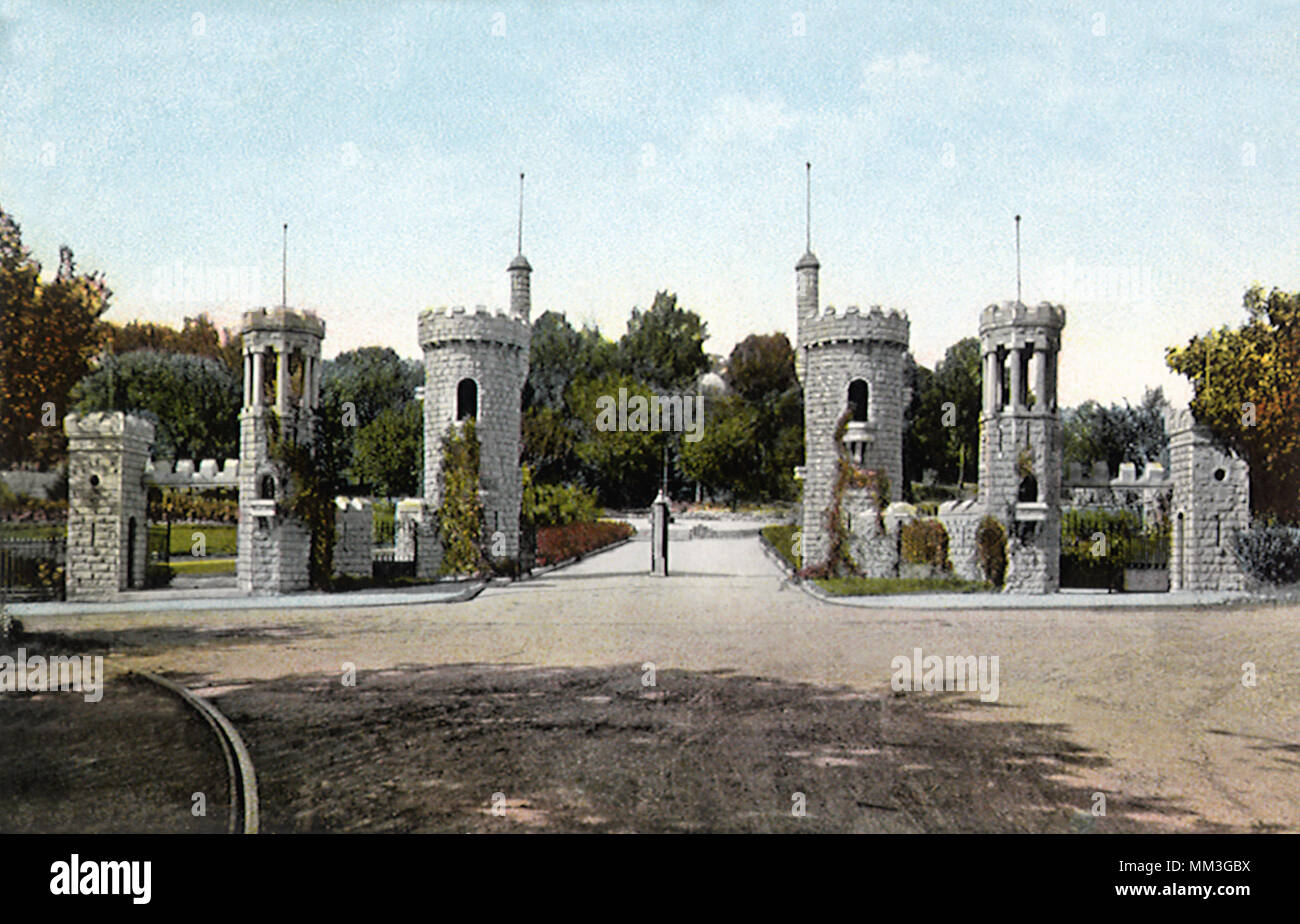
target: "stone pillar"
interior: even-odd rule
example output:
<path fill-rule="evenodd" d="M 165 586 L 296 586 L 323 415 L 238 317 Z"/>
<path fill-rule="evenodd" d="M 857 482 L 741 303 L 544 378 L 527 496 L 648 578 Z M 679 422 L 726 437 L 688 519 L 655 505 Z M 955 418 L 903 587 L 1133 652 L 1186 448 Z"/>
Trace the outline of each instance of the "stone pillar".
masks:
<path fill-rule="evenodd" d="M 1034 408 L 1035 412 L 1041 414 L 1046 413 L 1049 406 L 1049 391 L 1047 363 L 1047 353 L 1041 346 L 1036 345 L 1032 355 L 1032 360 L 1034 367 L 1034 389 L 1036 401 Z"/>
<path fill-rule="evenodd" d="M 1193 591 L 1237 591 L 1249 587 L 1249 578 L 1237 562 L 1233 547 L 1236 530 L 1247 528 L 1250 522 L 1249 489 L 1249 471 L 1247 462 L 1221 449 L 1206 428 L 1197 424 L 1188 408 L 1166 412 L 1173 489 L 1171 503 L 1170 589 Z"/>
<path fill-rule="evenodd" d="M 668 540 L 669 502 L 662 489 L 652 504 L 651 565 L 651 575 L 668 577 Z"/>
<path fill-rule="evenodd" d="M 252 400 L 247 403 L 249 407 L 260 407 L 263 401 L 265 369 L 265 354 L 261 349 L 251 352 L 253 363 L 252 388 Z"/>
<path fill-rule="evenodd" d="M 283 420 L 287 415 L 289 404 L 289 388 L 288 351 L 282 344 L 276 352 L 277 365 L 276 374 L 276 399 L 275 404 L 277 413 Z"/>
<path fill-rule="evenodd" d="M 109 599 L 121 590 L 143 587 L 146 573 L 148 521 L 144 476 L 154 435 L 154 425 L 147 420 L 120 412 L 102 412 L 84 416 L 67 415 L 64 424 L 69 443 L 68 469 L 69 497 L 65 583 L 68 600 Z"/>
<path fill-rule="evenodd" d="M 999 392 L 997 357 L 997 350 L 989 350 L 984 353 L 983 360 L 983 411 L 985 416 L 991 416 L 996 412 Z"/>
<path fill-rule="evenodd" d="M 1011 395 L 1010 406 L 1013 413 L 1022 410 L 1022 404 L 1021 400 L 1023 385 L 1021 357 L 1023 352 L 1021 347 L 1013 347 L 1010 352 Z"/>

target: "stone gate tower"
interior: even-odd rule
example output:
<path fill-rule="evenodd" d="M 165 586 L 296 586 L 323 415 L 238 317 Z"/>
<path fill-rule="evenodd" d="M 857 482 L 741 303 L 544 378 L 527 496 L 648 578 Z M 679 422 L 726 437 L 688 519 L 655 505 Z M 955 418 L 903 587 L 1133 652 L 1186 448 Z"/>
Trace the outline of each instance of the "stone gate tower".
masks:
<path fill-rule="evenodd" d="M 1245 589 L 1250 581 L 1234 555 L 1235 533 L 1250 526 L 1249 469 L 1247 463 L 1218 444 L 1207 427 L 1197 424 L 1190 409 L 1166 410 L 1165 425 L 1168 434 L 1172 482 L 1170 552 L 1170 589 L 1192 591 Z"/>
<path fill-rule="evenodd" d="M 269 435 L 272 419 L 277 420 L 281 439 L 307 444 L 312 440 L 320 386 L 320 353 L 326 325 L 313 314 L 282 307 L 257 309 L 243 314 L 241 329 L 244 362 L 243 407 L 240 415 L 239 518 L 237 552 L 238 588 L 249 593 L 280 593 L 307 588 L 309 581 L 310 534 L 307 525 L 286 511 L 294 487 L 270 460 Z"/>
<path fill-rule="evenodd" d="M 1058 356 L 1065 319 L 1064 308 L 1044 302 L 1033 308 L 1018 301 L 984 309 L 980 323 L 983 393 L 980 434 L 979 505 L 985 512 L 1001 520 L 1008 530 L 1008 561 L 1004 588 L 1011 593 L 1048 593 L 1058 590 L 1061 510 L 1062 430 L 1057 401 Z"/>
<path fill-rule="evenodd" d="M 911 328 L 906 316 L 896 311 L 884 312 L 877 305 L 864 314 L 854 305 L 838 315 L 833 307 L 820 311 L 818 286 L 819 262 L 810 249 L 797 262 L 797 351 L 803 389 L 805 419 L 802 518 L 803 562 L 813 565 L 825 561 L 831 547 L 825 521 L 838 473 L 838 456 L 835 441 L 841 416 L 850 415 L 841 440 L 858 468 L 882 472 L 888 477 L 890 502 L 901 497 L 904 396 L 904 366 Z"/>
<path fill-rule="evenodd" d="M 68 600 L 109 599 L 120 590 L 144 587 L 147 555 L 147 513 L 145 475 L 154 434 L 154 424 L 143 418 L 119 412 L 102 412 L 85 415 L 69 414 L 64 423 L 69 445 L 68 464 L 69 505 L 67 533 L 66 592 Z"/>
<path fill-rule="evenodd" d="M 494 545 L 504 559 L 519 558 L 521 495 L 521 398 L 528 371 L 530 339 L 530 264 L 520 251 L 509 264 L 510 306 L 508 313 L 491 313 L 481 306 L 471 314 L 462 307 L 429 309 L 419 315 L 419 337 L 425 360 L 424 421 L 424 500 L 427 511 L 436 511 L 442 503 L 442 441 L 451 428 L 473 417 L 480 445 L 480 493 L 483 499 L 485 538 L 490 548 Z M 431 540 L 437 539 L 430 531 L 422 534 L 416 573 L 427 574 L 432 568 Z"/>

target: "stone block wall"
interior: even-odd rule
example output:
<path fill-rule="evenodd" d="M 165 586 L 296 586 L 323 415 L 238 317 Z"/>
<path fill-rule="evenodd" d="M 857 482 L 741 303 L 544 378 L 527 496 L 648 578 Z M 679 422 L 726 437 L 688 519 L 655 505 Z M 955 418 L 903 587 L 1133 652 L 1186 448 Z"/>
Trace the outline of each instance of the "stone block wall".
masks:
<path fill-rule="evenodd" d="M 1014 414 L 1005 413 L 982 418 L 980 434 L 980 460 L 978 494 L 981 504 L 995 515 L 1001 515 L 1007 506 L 1016 504 L 1022 478 L 1017 468 L 1022 452 L 1028 451 L 1028 459 L 1038 486 L 1037 501 L 1059 506 L 1061 494 L 1063 435 L 1059 417 L 1052 415 Z"/>
<path fill-rule="evenodd" d="M 938 518 L 949 535 L 949 561 L 953 568 L 954 575 L 966 580 L 978 581 L 986 579 L 979 563 L 976 542 L 976 532 L 985 512 L 976 500 L 948 501 L 940 505 Z"/>
<path fill-rule="evenodd" d="M 1207 591 L 1241 591 L 1250 585 L 1250 578 L 1238 564 L 1233 549 L 1235 532 L 1250 526 L 1249 471 L 1247 463 L 1218 446 L 1207 429 L 1196 424 L 1189 411 L 1181 410 L 1166 415 L 1166 427 L 1170 435 L 1170 474 L 1173 487 L 1171 510 L 1170 590 Z"/>
<path fill-rule="evenodd" d="M 254 518 L 250 529 L 239 531 L 239 560 L 245 563 L 243 568 L 237 568 L 239 589 L 247 593 L 270 594 L 286 593 L 303 590 L 309 587 L 310 533 L 306 525 L 296 518 L 278 517 Z"/>
<path fill-rule="evenodd" d="M 1003 523 L 1007 530 L 1007 567 L 1003 591 L 1008 593 L 1027 594 L 1055 593 L 1060 587 L 1060 543 L 1061 527 L 1060 514 L 1058 510 L 1041 521 Z"/>
<path fill-rule="evenodd" d="M 305 589 L 309 586 L 310 532 L 306 525 L 286 512 L 287 491 L 291 489 L 270 463 L 267 447 L 267 414 L 264 408 L 245 408 L 241 413 L 240 465 L 238 474 L 240 514 L 237 532 L 237 585 L 244 593 L 286 593 Z M 264 499 L 260 497 L 262 482 L 269 475 L 275 483 L 274 498 Z"/>
<path fill-rule="evenodd" d="M 852 341 L 819 344 L 804 349 L 805 453 L 803 472 L 803 535 L 805 562 L 823 562 L 830 548 L 824 525 L 838 471 L 838 455 L 834 442 L 836 425 L 848 406 L 848 386 L 857 378 L 868 383 L 868 419 L 866 430 L 870 437 L 861 468 L 883 471 L 889 479 L 889 500 L 900 499 L 902 483 L 902 438 L 904 399 L 903 365 L 907 344 L 890 341 Z"/>
<path fill-rule="evenodd" d="M 335 542 L 333 556 L 333 574 L 369 577 L 373 576 L 374 518 L 372 502 L 367 498 L 350 498 L 340 497 L 336 499 Z"/>
<path fill-rule="evenodd" d="M 68 600 L 105 600 L 128 587 L 143 587 L 147 561 L 148 526 L 145 475 L 155 427 L 147 420 L 120 412 L 103 412 L 83 416 L 68 414 L 63 425 L 69 441 L 69 505 L 65 581 Z"/>
<path fill-rule="evenodd" d="M 397 503 L 395 514 L 395 561 L 415 561 L 415 576 L 425 581 L 438 578 L 443 552 L 440 535 L 437 509 L 428 505 L 422 498 L 407 498 Z"/>
<path fill-rule="evenodd" d="M 442 440 L 456 420 L 457 387 L 465 377 L 476 381 L 478 397 L 476 429 L 480 445 L 480 486 L 484 493 L 484 521 L 489 537 L 498 532 L 504 536 L 505 557 L 519 557 L 519 520 L 522 496 L 520 461 L 522 438 L 521 396 L 528 369 L 528 349 L 532 331 L 527 324 L 504 315 L 474 314 L 441 311 L 424 313 L 420 319 L 420 338 L 425 357 L 424 421 L 425 425 L 424 487 L 426 503 L 436 511 L 441 505 Z"/>
<path fill-rule="evenodd" d="M 898 522 L 882 523 L 877 514 L 875 496 L 863 489 L 850 489 L 845 491 L 841 510 L 850 533 L 849 553 L 861 574 L 867 577 L 878 578 L 896 576 L 898 565 L 898 540 L 899 526 Z"/>

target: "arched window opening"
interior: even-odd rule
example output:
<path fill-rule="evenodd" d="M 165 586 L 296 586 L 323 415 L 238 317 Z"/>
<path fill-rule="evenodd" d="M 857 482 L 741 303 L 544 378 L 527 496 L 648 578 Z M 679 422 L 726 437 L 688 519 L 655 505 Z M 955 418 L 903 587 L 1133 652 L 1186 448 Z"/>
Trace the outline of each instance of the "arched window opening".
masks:
<path fill-rule="evenodd" d="M 273 475 L 267 474 L 261 477 L 259 484 L 258 497 L 263 500 L 271 500 L 275 499 L 275 481 Z"/>
<path fill-rule="evenodd" d="M 855 422 L 868 422 L 869 400 L 869 392 L 867 383 L 863 380 L 857 379 L 850 383 L 848 391 L 848 402 L 852 412 L 851 420 Z"/>
<path fill-rule="evenodd" d="M 478 389 L 477 384 L 472 378 L 465 378 L 460 381 L 457 387 L 456 414 L 456 420 L 460 421 L 478 417 Z"/>
<path fill-rule="evenodd" d="M 1020 502 L 1030 503 L 1037 502 L 1039 498 L 1038 484 L 1036 478 L 1032 473 L 1024 477 L 1020 483 L 1017 500 Z"/>

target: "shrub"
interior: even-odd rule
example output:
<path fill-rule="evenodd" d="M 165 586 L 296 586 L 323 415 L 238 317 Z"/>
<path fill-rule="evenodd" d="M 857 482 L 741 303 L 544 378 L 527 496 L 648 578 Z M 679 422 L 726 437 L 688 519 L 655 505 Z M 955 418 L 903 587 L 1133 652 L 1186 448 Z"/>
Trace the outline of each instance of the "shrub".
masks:
<path fill-rule="evenodd" d="M 571 484 L 531 486 L 530 496 L 525 498 L 525 512 L 531 514 L 532 521 L 539 527 L 562 526 L 574 523 L 591 523 L 597 521 L 601 512 L 595 493 Z"/>
<path fill-rule="evenodd" d="M 996 587 L 1001 587 L 1004 581 L 1007 564 L 1007 533 L 1001 522 L 991 516 L 985 516 L 981 521 L 976 532 L 976 548 L 978 561 L 987 580 Z"/>
<path fill-rule="evenodd" d="M 599 522 L 575 523 L 559 526 L 539 527 L 537 531 L 537 561 L 539 565 L 552 564 L 582 555 L 622 540 L 633 534 L 633 528 L 626 522 L 601 521 Z"/>
<path fill-rule="evenodd" d="M 225 488 L 207 489 L 199 492 L 183 490 L 151 488 L 148 493 L 148 515 L 152 521 L 235 523 L 238 519 L 238 507 L 237 490 Z"/>
<path fill-rule="evenodd" d="M 949 535 L 941 522 L 935 519 L 914 519 L 903 524 L 900 531 L 901 556 L 903 562 L 911 564 L 927 564 L 940 571 L 952 570 L 948 558 Z"/>
<path fill-rule="evenodd" d="M 1286 584 L 1300 580 L 1300 528 L 1274 524 L 1254 523 L 1250 528 L 1237 531 L 1234 538 L 1234 552 L 1242 567 L 1256 579 L 1273 584 Z"/>
<path fill-rule="evenodd" d="M 1120 563 L 1126 560 L 1134 541 L 1143 535 L 1140 517 L 1135 512 L 1124 510 L 1087 510 L 1071 509 L 1063 512 L 1061 532 L 1061 554 L 1066 557 L 1079 559 L 1086 562 L 1102 559 Z M 1104 537 L 1104 554 L 1097 554 L 1097 533 Z"/>
<path fill-rule="evenodd" d="M 442 574 L 460 574 L 480 571 L 488 564 L 482 548 L 483 538 L 483 507 L 479 495 L 480 444 L 476 434 L 475 420 L 471 417 L 459 428 L 453 427 L 443 439 L 442 504 L 438 515 L 444 551 L 441 567 Z"/>

